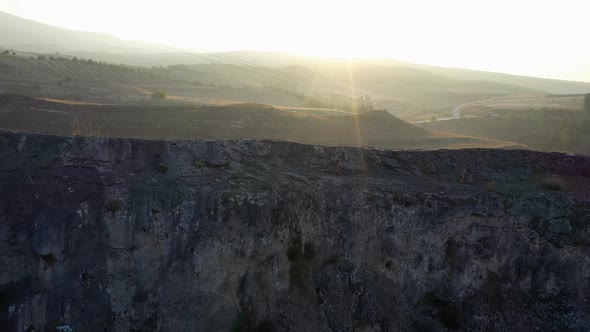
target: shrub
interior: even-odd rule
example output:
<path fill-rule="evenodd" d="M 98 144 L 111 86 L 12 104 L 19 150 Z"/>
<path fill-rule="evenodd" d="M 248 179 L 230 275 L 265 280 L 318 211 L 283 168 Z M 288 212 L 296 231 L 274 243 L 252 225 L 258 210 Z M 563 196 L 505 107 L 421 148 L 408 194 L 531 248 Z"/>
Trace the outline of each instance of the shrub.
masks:
<path fill-rule="evenodd" d="M 164 163 L 159 163 L 157 166 L 157 170 L 162 173 L 166 173 L 168 170 L 168 166 Z"/>
<path fill-rule="evenodd" d="M 238 318 L 234 319 L 231 324 L 230 328 L 230 332 L 240 332 L 245 330 L 245 323 L 243 318 L 242 315 L 239 315 Z"/>
<path fill-rule="evenodd" d="M 300 286 L 304 285 L 306 277 L 311 271 L 311 262 L 315 259 L 316 251 L 313 243 L 309 242 L 303 243 L 300 233 L 296 231 L 290 241 L 287 251 L 287 256 L 290 262 L 290 275 L 291 281 Z"/>
<path fill-rule="evenodd" d="M 287 254 L 288 259 L 292 262 L 297 261 L 300 257 L 302 253 L 302 244 L 301 237 L 299 236 L 295 236 L 290 242 L 288 247 Z"/>
<path fill-rule="evenodd" d="M 46 255 L 41 254 L 40 257 L 45 264 L 52 267 L 58 262 L 57 256 L 54 254 L 50 252 L 49 254 L 44 254 Z"/>
<path fill-rule="evenodd" d="M 41 160 L 38 165 L 40 169 L 47 169 L 51 168 L 54 164 L 54 161 L 49 159 L 44 159 L 46 160 Z"/>
<path fill-rule="evenodd" d="M 498 186 L 496 182 L 487 182 L 486 185 L 486 190 L 487 190 L 491 192 L 497 192 L 498 190 Z"/>
<path fill-rule="evenodd" d="M 549 190 L 560 191 L 564 190 L 565 186 L 565 183 L 563 179 L 557 176 L 553 175 L 554 176 L 546 176 L 541 182 L 541 186 L 544 188 Z"/>
<path fill-rule="evenodd" d="M 120 199 L 111 199 L 107 201 L 106 201 L 104 205 L 104 209 L 106 212 L 117 213 L 115 212 L 120 211 L 123 209 L 124 205 L 123 201 Z"/>
<path fill-rule="evenodd" d="M 457 244 L 454 240 L 450 239 L 445 244 L 445 253 L 446 259 L 451 269 L 451 271 L 455 271 L 458 267 L 459 262 L 458 253 L 459 249 Z"/>
<path fill-rule="evenodd" d="M 161 91 L 157 91 L 152 93 L 151 96 L 152 99 L 157 100 L 163 100 L 167 98 L 167 92 L 162 90 Z"/>

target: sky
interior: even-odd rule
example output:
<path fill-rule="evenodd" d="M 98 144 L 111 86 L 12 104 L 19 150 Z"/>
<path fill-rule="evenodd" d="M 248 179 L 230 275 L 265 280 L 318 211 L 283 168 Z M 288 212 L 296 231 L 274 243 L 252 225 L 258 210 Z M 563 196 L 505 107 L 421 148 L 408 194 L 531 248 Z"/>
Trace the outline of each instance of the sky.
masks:
<path fill-rule="evenodd" d="M 124 39 L 152 41 L 177 47 L 216 51 L 221 50 L 249 50 L 272 51 L 343 58 L 393 58 L 417 63 L 502 72 L 551 78 L 590 81 L 590 19 L 590 0 L 565 0 L 557 1 L 535 0 L 426 0 L 388 1 L 366 0 L 359 1 L 305 0 L 230 0 L 194 1 L 170 0 L 162 1 L 140 0 L 0 0 L 0 10 L 37 21 L 71 29 L 109 33 Z"/>

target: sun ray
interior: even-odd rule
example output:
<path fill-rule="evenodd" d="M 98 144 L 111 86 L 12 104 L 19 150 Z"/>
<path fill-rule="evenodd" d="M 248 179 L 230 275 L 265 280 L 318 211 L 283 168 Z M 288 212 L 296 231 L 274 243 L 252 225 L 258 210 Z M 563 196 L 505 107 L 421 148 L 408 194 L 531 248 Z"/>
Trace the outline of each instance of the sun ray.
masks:
<path fill-rule="evenodd" d="M 354 129 L 356 137 L 356 142 L 359 147 L 363 145 L 359 120 L 359 114 L 358 110 L 355 96 L 356 92 L 354 81 L 354 75 L 352 63 L 350 60 L 347 64 L 348 83 L 349 87 L 353 113 L 354 125 Z"/>

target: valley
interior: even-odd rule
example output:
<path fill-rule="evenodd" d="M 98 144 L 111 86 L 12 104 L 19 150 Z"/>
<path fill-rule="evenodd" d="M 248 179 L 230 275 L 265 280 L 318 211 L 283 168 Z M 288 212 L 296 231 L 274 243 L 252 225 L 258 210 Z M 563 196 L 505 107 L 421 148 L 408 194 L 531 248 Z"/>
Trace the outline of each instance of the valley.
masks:
<path fill-rule="evenodd" d="M 62 1 L 21 0 L 0 2 L 0 328 L 1 332 L 115 332 L 220 331 L 243 332 L 315 331 L 327 332 L 590 331 L 590 66 L 583 5 L 558 6 L 539 2 L 420 2 L 240 1 Z"/>

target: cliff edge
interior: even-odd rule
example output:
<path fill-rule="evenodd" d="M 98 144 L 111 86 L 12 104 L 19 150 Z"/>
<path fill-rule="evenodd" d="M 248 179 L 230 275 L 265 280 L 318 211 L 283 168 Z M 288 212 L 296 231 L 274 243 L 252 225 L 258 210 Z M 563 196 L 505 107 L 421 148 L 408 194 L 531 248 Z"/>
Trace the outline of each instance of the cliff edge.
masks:
<path fill-rule="evenodd" d="M 515 150 L 465 150 L 409 151 L 316 146 L 277 141 L 157 141 L 117 138 L 60 137 L 1 131 L 0 142 L 0 331 L 297 331 L 435 331 L 458 330 L 488 331 L 561 330 L 590 331 L 590 156 Z"/>

